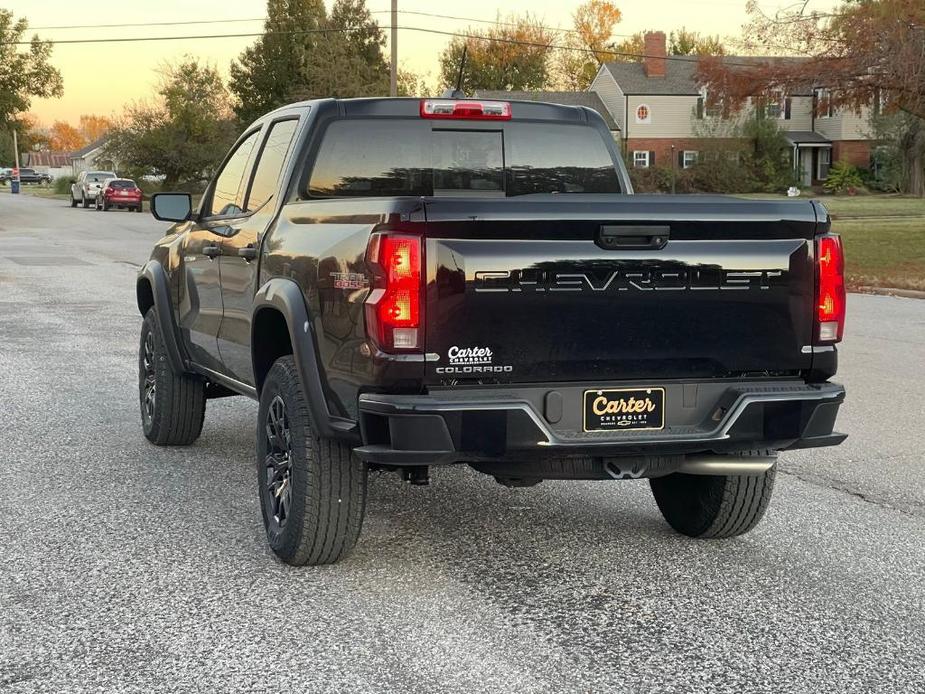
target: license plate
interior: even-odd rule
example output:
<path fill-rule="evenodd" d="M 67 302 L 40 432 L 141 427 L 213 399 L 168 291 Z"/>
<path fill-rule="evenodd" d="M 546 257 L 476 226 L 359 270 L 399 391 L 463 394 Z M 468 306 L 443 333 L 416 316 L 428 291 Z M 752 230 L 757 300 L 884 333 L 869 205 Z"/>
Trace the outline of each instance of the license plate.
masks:
<path fill-rule="evenodd" d="M 587 390 L 584 394 L 584 432 L 599 431 L 655 430 L 664 428 L 665 392 L 664 388 L 609 389 Z"/>

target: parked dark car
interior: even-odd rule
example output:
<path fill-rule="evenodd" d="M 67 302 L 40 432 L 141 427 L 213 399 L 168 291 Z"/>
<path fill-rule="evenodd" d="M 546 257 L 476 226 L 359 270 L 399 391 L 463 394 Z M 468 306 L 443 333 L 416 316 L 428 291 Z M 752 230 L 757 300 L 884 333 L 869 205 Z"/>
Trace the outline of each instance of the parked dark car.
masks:
<path fill-rule="evenodd" d="M 689 537 L 723 538 L 747 532 L 761 519 L 772 493 L 778 451 L 836 445 L 846 437 L 833 429 L 845 389 L 833 382 L 845 315 L 842 247 L 824 207 L 815 201 L 751 201 L 719 196 L 634 196 L 616 144 L 599 115 L 590 109 L 539 103 L 433 99 L 327 99 L 280 108 L 249 126 L 228 155 L 195 211 L 187 194 L 156 194 L 150 208 L 157 219 L 174 222 L 138 276 L 137 303 L 143 318 L 139 359 L 139 394 L 144 435 L 156 445 L 189 445 L 200 435 L 207 399 L 239 394 L 258 399 L 256 479 L 269 545 L 284 562 L 318 564 L 337 561 L 355 545 L 363 521 L 368 470 L 395 471 L 414 484 L 427 484 L 430 465 L 466 464 L 513 488 L 552 479 L 649 479 L 658 506 L 670 526 Z"/>
<path fill-rule="evenodd" d="M 133 180 L 122 178 L 111 178 L 104 181 L 100 190 L 95 199 L 95 208 L 99 211 L 107 211 L 112 208 L 127 209 L 133 211 L 142 212 L 143 206 L 143 193 Z"/>
<path fill-rule="evenodd" d="M 34 169 L 30 168 L 20 168 L 20 184 L 48 184 L 54 179 L 47 173 L 38 172 Z M 13 169 L 4 169 L 0 176 L 0 182 L 5 184 L 12 180 Z"/>

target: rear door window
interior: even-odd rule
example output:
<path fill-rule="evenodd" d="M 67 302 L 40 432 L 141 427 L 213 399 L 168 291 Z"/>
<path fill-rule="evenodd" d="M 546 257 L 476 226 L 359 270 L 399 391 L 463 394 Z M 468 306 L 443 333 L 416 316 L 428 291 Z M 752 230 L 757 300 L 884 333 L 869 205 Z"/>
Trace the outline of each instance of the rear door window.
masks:
<path fill-rule="evenodd" d="M 273 123 L 262 150 L 256 168 L 247 204 L 247 210 L 251 212 L 261 207 L 274 195 L 278 188 L 283 166 L 292 143 L 298 120 L 292 119 Z"/>
<path fill-rule="evenodd" d="M 245 185 L 247 165 L 258 137 L 260 131 L 255 131 L 239 144 L 217 177 L 214 187 L 210 209 L 211 216 L 232 216 L 242 214 L 244 206 Z"/>

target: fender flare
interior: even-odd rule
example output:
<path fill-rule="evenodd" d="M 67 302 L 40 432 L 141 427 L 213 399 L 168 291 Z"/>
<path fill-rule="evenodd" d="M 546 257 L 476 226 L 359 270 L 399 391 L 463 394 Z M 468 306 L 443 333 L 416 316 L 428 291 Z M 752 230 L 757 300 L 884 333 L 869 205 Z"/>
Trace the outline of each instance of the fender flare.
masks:
<path fill-rule="evenodd" d="M 141 283 L 147 281 L 151 287 L 156 315 L 167 354 L 173 369 L 178 373 L 188 372 L 186 362 L 181 353 L 169 290 L 169 282 L 163 266 L 157 260 L 149 260 L 139 272 L 136 284 L 136 298 L 139 311 L 144 317 L 144 307 L 142 302 Z"/>
<path fill-rule="evenodd" d="M 307 398 L 313 424 L 317 434 L 327 438 L 344 438 L 359 441 L 358 427 L 355 421 L 332 414 L 328 407 L 321 370 L 316 351 L 314 331 L 301 287 L 294 280 L 278 277 L 266 282 L 255 294 L 251 317 L 252 346 L 256 337 L 253 332 L 257 314 L 262 309 L 269 307 L 279 312 L 285 320 L 287 326 L 294 359 L 303 390 Z M 254 374 L 258 372 L 254 363 Z"/>

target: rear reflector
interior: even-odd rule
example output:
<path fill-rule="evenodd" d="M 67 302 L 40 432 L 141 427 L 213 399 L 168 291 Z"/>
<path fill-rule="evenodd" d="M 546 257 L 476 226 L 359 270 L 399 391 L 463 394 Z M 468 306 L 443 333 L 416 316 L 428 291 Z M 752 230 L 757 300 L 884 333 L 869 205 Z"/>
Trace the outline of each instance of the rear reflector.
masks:
<path fill-rule="evenodd" d="M 442 119 L 485 120 L 511 120 L 511 104 L 507 102 L 493 101 L 450 100 L 445 99 L 426 99 L 420 101 L 420 114 L 421 118 Z"/>
<path fill-rule="evenodd" d="M 817 339 L 821 342 L 836 342 L 842 340 L 846 311 L 846 292 L 844 280 L 844 258 L 840 236 L 836 235 L 826 235 L 816 239 L 817 277 Z"/>
<path fill-rule="evenodd" d="M 387 232 L 377 232 L 372 235 L 367 250 L 366 262 L 370 266 L 372 291 L 366 301 L 367 334 L 383 351 L 406 350 L 416 350 L 422 347 L 422 246 L 421 237 L 417 236 Z"/>

